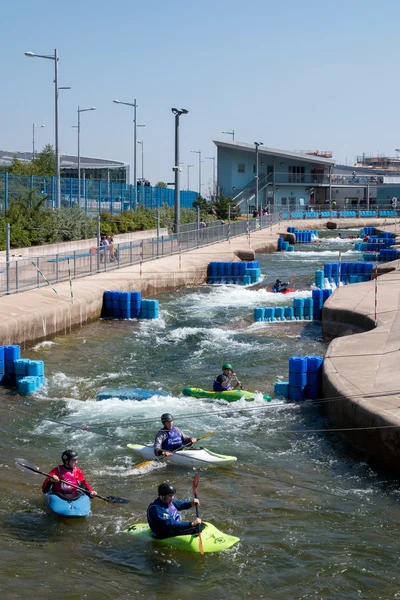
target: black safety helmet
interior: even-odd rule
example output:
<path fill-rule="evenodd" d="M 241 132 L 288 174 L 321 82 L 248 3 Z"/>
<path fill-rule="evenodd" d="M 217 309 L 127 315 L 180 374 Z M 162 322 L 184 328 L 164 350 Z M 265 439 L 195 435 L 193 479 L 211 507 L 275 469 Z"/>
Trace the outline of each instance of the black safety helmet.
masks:
<path fill-rule="evenodd" d="M 281 281 L 282 280 L 277 279 L 276 281 L 277 285 L 279 283 L 280 285 Z"/>
<path fill-rule="evenodd" d="M 170 494 L 175 495 L 176 491 L 175 487 L 171 484 L 168 482 L 164 482 L 158 486 L 158 495 L 161 496 L 165 496 Z"/>
<path fill-rule="evenodd" d="M 76 459 L 78 458 L 78 454 L 75 450 L 71 449 L 68 449 L 64 451 L 62 455 L 62 459 L 63 463 L 69 462 L 72 459 Z"/>
<path fill-rule="evenodd" d="M 161 417 L 161 421 L 162 423 L 167 422 L 172 422 L 174 420 L 172 415 L 169 413 L 164 413 Z"/>

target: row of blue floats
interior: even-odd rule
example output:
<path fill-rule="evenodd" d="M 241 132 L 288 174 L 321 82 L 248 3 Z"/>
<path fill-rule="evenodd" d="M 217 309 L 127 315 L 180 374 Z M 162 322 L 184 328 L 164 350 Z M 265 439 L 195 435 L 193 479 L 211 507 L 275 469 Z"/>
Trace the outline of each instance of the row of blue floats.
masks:
<path fill-rule="evenodd" d="M 214 261 L 209 263 L 207 274 L 207 282 L 211 284 L 230 284 L 247 285 L 258 282 L 261 276 L 261 271 L 258 261 L 240 262 L 218 262 Z"/>
<path fill-rule="evenodd" d="M 377 253 L 363 253 L 363 260 L 367 261 L 376 260 L 379 262 L 388 262 L 399 259 L 399 253 L 398 249 L 392 248 L 383 249 L 379 250 L 379 254 Z"/>
<path fill-rule="evenodd" d="M 19 394 L 24 395 L 28 395 L 34 392 L 39 388 L 44 385 L 45 381 L 44 376 L 44 362 L 40 360 L 21 359 L 21 351 L 19 345 L 7 345 L 5 346 L 0 346 L 0 382 L 2 386 L 16 387 Z"/>
<path fill-rule="evenodd" d="M 371 262 L 355 262 L 351 263 L 343 262 L 340 265 L 337 261 L 333 263 L 324 263 L 324 270 L 316 270 L 315 275 L 315 286 L 323 290 L 326 280 L 329 284 L 334 283 L 338 286 L 339 284 L 339 271 L 340 273 L 340 281 L 345 284 L 352 283 L 356 283 L 370 280 L 372 272 L 375 264 Z"/>
<path fill-rule="evenodd" d="M 294 250 L 294 245 L 292 245 L 288 242 L 286 240 L 285 242 L 283 238 L 279 237 L 278 240 L 278 251 L 281 252 L 286 251 L 293 252 Z"/>
<path fill-rule="evenodd" d="M 317 289 L 312 291 L 312 297 L 304 298 L 294 298 L 292 302 L 292 306 L 258 307 L 254 309 L 254 322 L 273 322 L 282 321 L 305 320 L 321 320 L 321 315 L 322 307 L 327 298 L 331 295 L 332 289 Z"/>
<path fill-rule="evenodd" d="M 275 396 L 295 401 L 299 401 L 307 399 L 317 399 L 321 397 L 322 393 L 322 379 L 323 357 L 319 356 L 294 356 L 289 358 L 289 381 L 283 382 L 276 382 L 274 388 Z"/>
<path fill-rule="evenodd" d="M 318 237 L 318 230 L 297 230 L 296 227 L 288 227 L 287 230 L 289 233 L 293 233 L 296 237 L 296 243 L 312 243 L 316 237 L 317 239 Z"/>
<path fill-rule="evenodd" d="M 103 303 L 101 316 L 105 319 L 155 319 L 159 317 L 159 305 L 158 300 L 142 299 L 141 292 L 125 292 L 108 290 L 103 293 Z"/>

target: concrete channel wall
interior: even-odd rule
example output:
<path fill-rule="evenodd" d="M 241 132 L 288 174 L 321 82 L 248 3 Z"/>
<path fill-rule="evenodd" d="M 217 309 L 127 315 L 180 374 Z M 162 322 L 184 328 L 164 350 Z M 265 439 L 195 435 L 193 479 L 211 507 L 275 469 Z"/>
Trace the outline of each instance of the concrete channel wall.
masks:
<path fill-rule="evenodd" d="M 400 468 L 400 319 L 399 305 L 400 301 L 400 260 L 379 266 L 380 275 L 377 280 L 343 287 L 335 291 L 323 307 L 322 322 L 324 337 L 332 339 L 325 357 L 323 379 L 323 396 L 328 400 L 324 403 L 326 414 L 336 428 L 358 428 L 358 431 L 348 431 L 345 435 L 352 445 L 361 450 L 369 458 L 397 473 Z"/>

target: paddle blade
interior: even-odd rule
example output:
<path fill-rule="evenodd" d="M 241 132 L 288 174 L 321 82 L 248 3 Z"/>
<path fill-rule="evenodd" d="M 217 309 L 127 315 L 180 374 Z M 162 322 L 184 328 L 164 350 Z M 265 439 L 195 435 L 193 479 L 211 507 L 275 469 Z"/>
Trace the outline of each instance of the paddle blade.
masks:
<path fill-rule="evenodd" d="M 110 503 L 117 504 L 125 504 L 130 502 L 130 500 L 121 497 L 111 496 L 113 495 L 105 497 L 99 496 L 98 496 Z"/>
<path fill-rule="evenodd" d="M 204 556 L 204 550 L 203 545 L 202 538 L 200 530 L 199 531 L 198 535 L 199 539 L 199 550 L 201 555 Z"/>
<path fill-rule="evenodd" d="M 20 470 L 24 472 L 30 471 L 31 473 L 38 474 L 36 475 L 41 474 L 39 467 L 33 464 L 22 458 L 16 458 L 15 461 L 15 466 Z"/>
<path fill-rule="evenodd" d="M 197 496 L 197 491 L 199 480 L 199 476 L 200 475 L 196 474 L 193 479 L 192 486 L 192 492 L 195 497 Z"/>
<path fill-rule="evenodd" d="M 149 460 L 151 461 L 146 461 L 139 463 L 138 463 L 131 468 L 134 470 L 150 465 L 156 461 Z"/>

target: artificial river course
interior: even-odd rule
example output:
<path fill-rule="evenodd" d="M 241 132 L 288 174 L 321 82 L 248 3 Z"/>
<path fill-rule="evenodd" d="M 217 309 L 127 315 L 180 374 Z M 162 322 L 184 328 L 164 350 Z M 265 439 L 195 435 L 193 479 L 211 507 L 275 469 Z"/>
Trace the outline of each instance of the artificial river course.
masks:
<path fill-rule="evenodd" d="M 400 454 L 400 314 L 400 269 L 398 260 L 379 267 L 380 275 L 377 284 L 377 322 L 375 327 L 375 281 L 344 286 L 336 290 L 324 305 L 322 323 L 324 336 L 333 339 L 325 356 L 323 379 L 323 396 L 329 400 L 325 404 L 326 413 L 335 426 L 349 429 L 347 435 L 352 444 L 361 449 L 384 466 L 397 471 Z M 253 253 L 276 252 L 278 235 L 290 225 L 300 228 L 324 229 L 327 221 L 316 220 L 289 221 L 252 233 L 250 238 L 243 236 L 169 257 L 161 258 L 143 264 L 141 275 L 139 264 L 73 281 L 74 303 L 71 302 L 69 282 L 57 283 L 59 298 L 49 286 L 0 298 L 0 340 L 2 345 L 14 343 L 26 347 L 60 333 L 66 333 L 100 317 L 104 290 L 139 291 L 146 297 L 165 291 L 205 283 L 208 264 L 211 260 L 228 261 L 250 258 Z M 395 220 L 381 219 L 342 219 L 337 223 L 339 228 L 374 226 L 396 232 L 396 226 L 388 227 Z M 357 432 L 350 428 L 363 428 Z"/>

